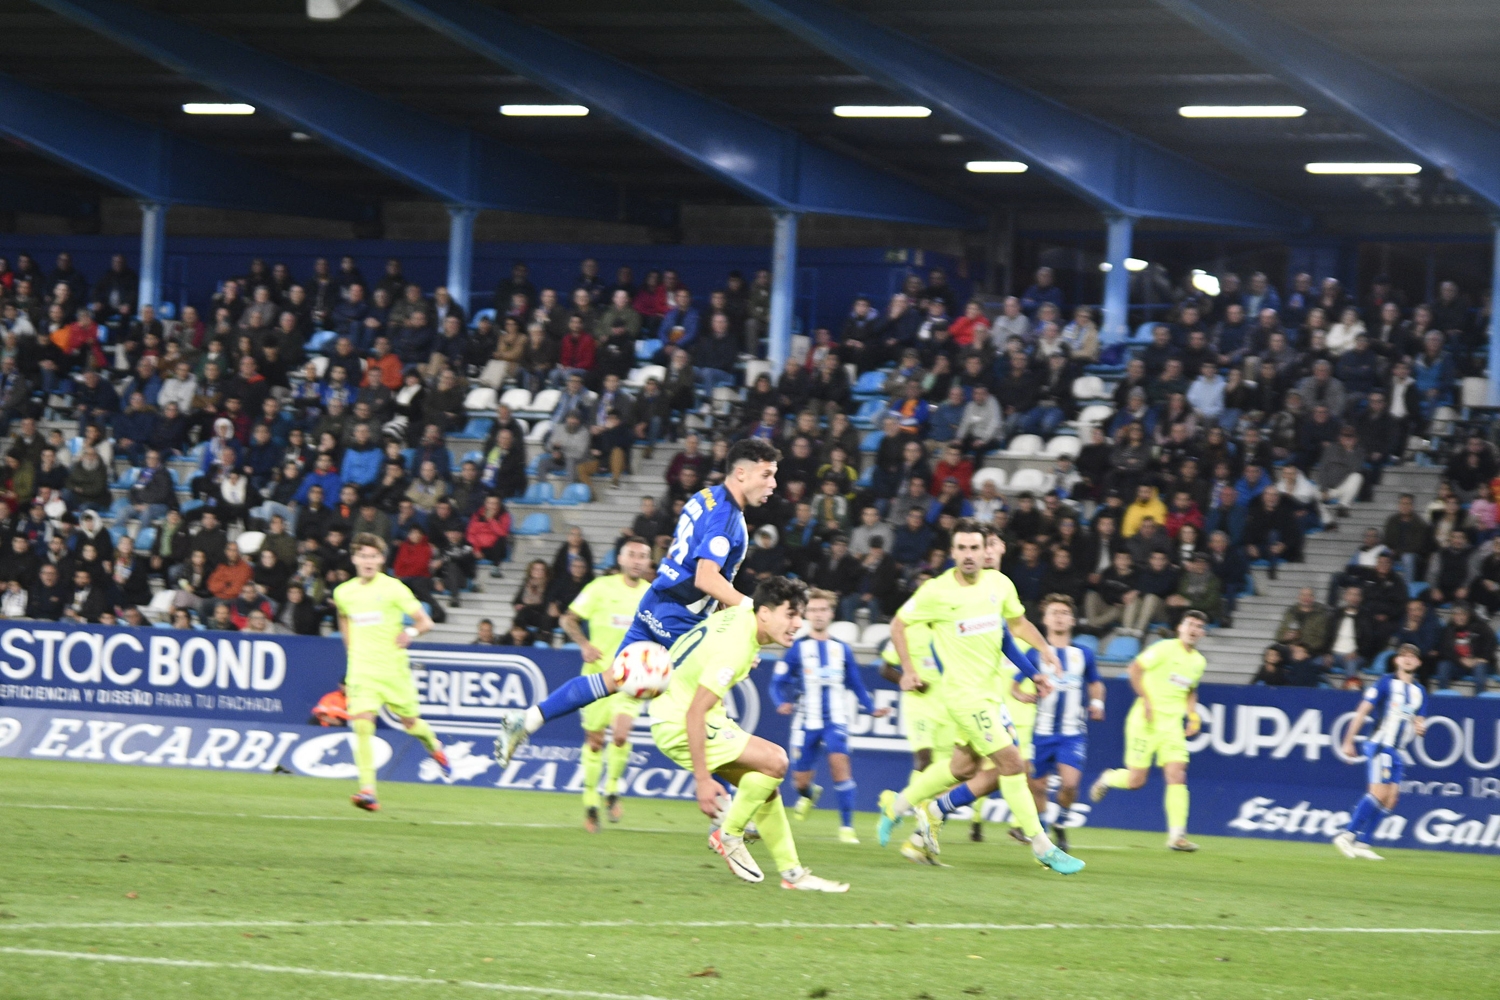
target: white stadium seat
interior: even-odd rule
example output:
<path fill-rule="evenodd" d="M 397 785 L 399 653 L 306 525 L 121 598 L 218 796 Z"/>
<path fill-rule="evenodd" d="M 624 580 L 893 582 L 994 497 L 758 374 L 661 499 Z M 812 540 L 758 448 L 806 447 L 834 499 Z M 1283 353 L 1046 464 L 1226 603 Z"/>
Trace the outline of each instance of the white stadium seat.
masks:
<path fill-rule="evenodd" d="M 974 475 L 972 481 L 973 491 L 977 494 L 985 481 L 993 481 L 997 490 L 1004 490 L 1007 483 L 1006 471 L 1002 468 L 988 467 L 978 470 Z"/>
<path fill-rule="evenodd" d="M 561 395 L 560 391 L 555 389 L 546 389 L 537 393 L 525 411 L 549 417 L 556 406 Z"/>
<path fill-rule="evenodd" d="M 517 387 L 507 390 L 500 399 L 500 403 L 509 407 L 513 413 L 529 410 L 532 402 L 532 394 L 529 390 Z"/>
<path fill-rule="evenodd" d="M 265 533 L 257 531 L 245 531 L 236 537 L 235 541 L 242 555 L 247 557 L 258 553 L 265 540 Z"/>
<path fill-rule="evenodd" d="M 1049 475 L 1037 469 L 1029 468 L 1018 469 L 1010 478 L 1010 489 L 1012 493 L 1019 493 L 1023 492 L 1040 493 L 1046 492 L 1049 479 Z"/>
<path fill-rule="evenodd" d="M 1043 449 L 1043 441 L 1039 436 L 1030 434 L 1021 434 L 1012 439 L 1004 454 L 1010 457 L 1032 457 L 1040 455 Z"/>
<path fill-rule="evenodd" d="M 552 428 L 552 421 L 545 419 L 541 419 L 526 433 L 526 443 L 534 445 L 538 445 L 542 443 Z"/>
<path fill-rule="evenodd" d="M 1049 457 L 1059 457 L 1065 455 L 1069 457 L 1076 457 L 1081 450 L 1082 444 L 1078 437 L 1070 435 L 1057 435 L 1048 442 L 1043 454 Z"/>
<path fill-rule="evenodd" d="M 1487 379 L 1480 377 L 1465 377 L 1462 381 L 1462 406 L 1467 407 L 1482 407 L 1487 405 L 1487 389 L 1488 383 Z"/>
<path fill-rule="evenodd" d="M 1081 411 L 1077 421 L 1080 426 L 1089 425 L 1106 425 L 1115 412 L 1113 406 L 1106 404 L 1094 404 L 1085 407 Z"/>
<path fill-rule="evenodd" d="M 1072 393 L 1075 399 L 1080 400 L 1108 399 L 1109 393 L 1102 378 L 1092 375 L 1084 375 L 1075 379 L 1072 385 Z"/>
<path fill-rule="evenodd" d="M 466 410 L 488 412 L 493 410 L 497 403 L 497 392 L 492 388 L 482 386 L 470 389 L 465 398 L 464 406 Z"/>
<path fill-rule="evenodd" d="M 838 621 L 832 623 L 829 628 L 829 633 L 831 637 L 852 645 L 857 644 L 859 637 L 859 626 L 852 622 Z"/>
<path fill-rule="evenodd" d="M 875 623 L 866 627 L 860 637 L 860 644 L 869 647 L 877 647 L 889 637 L 891 628 L 889 624 Z"/>

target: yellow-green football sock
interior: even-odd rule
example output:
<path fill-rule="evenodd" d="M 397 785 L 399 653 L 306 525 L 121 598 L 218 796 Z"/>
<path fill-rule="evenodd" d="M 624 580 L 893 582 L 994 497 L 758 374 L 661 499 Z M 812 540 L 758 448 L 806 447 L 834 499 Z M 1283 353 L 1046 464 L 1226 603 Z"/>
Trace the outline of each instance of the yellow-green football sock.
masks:
<path fill-rule="evenodd" d="M 1013 823 L 1030 839 L 1043 831 L 1025 773 L 1011 775 L 1004 775 L 999 778 L 999 788 L 1012 814 Z"/>
<path fill-rule="evenodd" d="M 405 730 L 408 734 L 418 739 L 429 752 L 439 749 L 442 745 L 431 727 L 425 720 L 419 718 Z"/>
<path fill-rule="evenodd" d="M 1125 789 L 1129 788 L 1129 770 L 1125 768 L 1118 768 L 1105 771 L 1101 777 L 1102 782 L 1108 787 Z"/>
<path fill-rule="evenodd" d="M 583 784 L 582 795 L 584 808 L 595 808 L 599 805 L 600 799 L 598 788 L 604 764 L 603 752 L 585 745 L 581 752 L 582 780 Z"/>
<path fill-rule="evenodd" d="M 723 833 L 733 836 L 743 836 L 745 827 L 773 794 L 779 798 L 778 790 L 782 780 L 757 772 L 749 772 L 741 778 L 737 792 L 722 822 Z"/>
<path fill-rule="evenodd" d="M 1185 784 L 1168 784 L 1165 789 L 1164 796 L 1164 807 L 1168 826 L 1170 830 L 1186 830 L 1189 812 L 1190 798 L 1188 788 Z"/>
<path fill-rule="evenodd" d="M 785 872 L 801 867 L 792 833 L 780 794 L 775 794 L 753 815 L 761 838 L 767 847 L 779 872 Z"/>
<path fill-rule="evenodd" d="M 355 737 L 353 753 L 358 771 L 360 789 L 374 791 L 376 783 L 376 770 L 374 762 L 373 739 L 375 728 L 374 719 L 354 719 L 351 724 Z"/>
<path fill-rule="evenodd" d="M 604 790 L 606 795 L 613 795 L 617 793 L 619 781 L 626 770 L 630 760 L 631 752 L 630 744 L 616 744 L 612 743 L 605 749 L 607 765 Z"/>
<path fill-rule="evenodd" d="M 913 808 L 939 795 L 959 783 L 948 766 L 940 766 L 934 763 L 914 777 L 909 784 L 899 795 L 897 804 L 898 812 L 903 805 Z"/>

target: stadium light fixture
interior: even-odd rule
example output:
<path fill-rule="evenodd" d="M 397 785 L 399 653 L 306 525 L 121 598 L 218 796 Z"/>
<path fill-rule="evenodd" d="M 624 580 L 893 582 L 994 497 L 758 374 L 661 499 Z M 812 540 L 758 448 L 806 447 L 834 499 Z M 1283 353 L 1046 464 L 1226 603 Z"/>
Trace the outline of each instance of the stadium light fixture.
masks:
<path fill-rule="evenodd" d="M 252 115 L 257 111 L 253 105 L 242 103 L 225 103 L 189 102 L 182 105 L 183 112 L 192 115 L 220 115 L 239 116 Z"/>
<path fill-rule="evenodd" d="M 1148 261 L 1139 258 L 1127 257 L 1124 262 L 1126 270 L 1132 272 L 1139 272 L 1147 268 L 1149 265 Z"/>
<path fill-rule="evenodd" d="M 1420 173 L 1422 168 L 1419 164 L 1406 162 L 1311 162 L 1306 164 L 1305 168 L 1308 173 L 1318 175 L 1414 175 Z"/>
<path fill-rule="evenodd" d="M 978 173 L 994 173 L 1017 174 L 1026 172 L 1029 168 L 1026 163 L 1017 161 L 999 160 L 975 160 L 966 162 L 966 168 L 969 172 Z"/>
<path fill-rule="evenodd" d="M 1208 296 L 1215 297 L 1220 294 L 1221 286 L 1218 278 L 1200 269 L 1193 269 L 1191 277 L 1191 283 L 1194 288 Z"/>
<path fill-rule="evenodd" d="M 1185 118 L 1293 118 L 1305 116 L 1307 109 L 1301 106 L 1253 105 L 1191 105 L 1179 107 L 1179 115 Z"/>
<path fill-rule="evenodd" d="M 931 116 L 931 109 L 923 106 L 876 106 L 842 105 L 833 107 L 833 115 L 843 118 L 925 118 Z"/>
<path fill-rule="evenodd" d="M 589 110 L 586 106 L 573 104 L 506 104 L 500 106 L 499 110 L 502 115 L 510 117 L 580 117 L 589 115 Z"/>

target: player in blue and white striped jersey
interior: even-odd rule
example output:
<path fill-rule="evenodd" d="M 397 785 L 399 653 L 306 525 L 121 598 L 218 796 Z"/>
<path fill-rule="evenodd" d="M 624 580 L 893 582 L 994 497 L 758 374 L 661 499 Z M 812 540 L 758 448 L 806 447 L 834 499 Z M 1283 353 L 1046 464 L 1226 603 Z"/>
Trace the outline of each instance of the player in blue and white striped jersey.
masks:
<path fill-rule="evenodd" d="M 1073 645 L 1073 629 L 1076 623 L 1076 609 L 1071 596 L 1053 593 L 1042 600 L 1042 625 L 1048 644 L 1055 649 L 1062 671 L 1055 675 L 1043 665 L 1038 649 L 1028 649 L 1026 656 L 1038 670 L 1047 671 L 1053 683 L 1052 692 L 1037 700 L 1037 712 L 1033 730 L 1032 787 L 1040 802 L 1045 803 L 1048 775 L 1056 771 L 1061 781 L 1057 796 L 1058 811 L 1053 824 L 1053 841 L 1064 851 L 1068 850 L 1066 829 L 1071 807 L 1076 800 L 1087 755 L 1087 720 L 1101 721 L 1104 717 L 1105 688 L 1097 667 L 1094 650 Z M 1035 699 L 1015 687 L 1015 696 Z"/>
<path fill-rule="evenodd" d="M 1333 843 L 1346 857 L 1382 860 L 1370 847 L 1370 840 L 1379 821 L 1390 814 L 1397 802 L 1404 769 L 1403 748 L 1414 737 L 1426 734 L 1426 692 L 1414 679 L 1421 664 L 1421 651 L 1415 644 L 1405 643 L 1400 646 L 1392 660 L 1394 671 L 1382 677 L 1366 690 L 1344 737 L 1342 748 L 1345 757 L 1355 759 L 1355 741 L 1367 718 L 1374 717 L 1374 729 L 1361 748 L 1366 758 L 1368 792 L 1357 803 L 1345 830 L 1334 836 Z"/>
<path fill-rule="evenodd" d="M 502 767 L 507 766 L 519 747 L 547 722 L 613 695 L 619 688 L 613 663 L 620 650 L 637 641 L 651 641 L 668 648 L 719 609 L 751 604 L 753 598 L 734 589 L 733 583 L 749 545 L 743 509 L 765 503 L 775 490 L 780 451 L 764 440 L 752 438 L 737 442 L 726 454 L 727 470 L 724 483 L 698 491 L 688 498 L 674 531 L 673 540 L 617 649 L 608 652 L 611 665 L 598 673 L 582 675 L 565 682 L 543 700 L 523 711 L 503 714 L 493 756 Z"/>
<path fill-rule="evenodd" d="M 819 753 L 825 750 L 838 801 L 840 820 L 839 840 L 846 843 L 859 843 L 852 824 L 856 785 L 853 779 L 848 746 L 848 728 L 854 717 L 850 700 L 851 694 L 864 712 L 878 718 L 888 714 L 890 709 L 876 709 L 859 673 L 859 668 L 849 645 L 829 635 L 836 597 L 826 590 L 814 589 L 809 594 L 805 615 L 809 628 L 808 636 L 793 643 L 775 669 L 770 691 L 780 714 L 795 714 L 792 722 L 793 782 L 800 796 L 793 814 L 803 820 L 814 806 L 823 788 L 812 782 Z"/>

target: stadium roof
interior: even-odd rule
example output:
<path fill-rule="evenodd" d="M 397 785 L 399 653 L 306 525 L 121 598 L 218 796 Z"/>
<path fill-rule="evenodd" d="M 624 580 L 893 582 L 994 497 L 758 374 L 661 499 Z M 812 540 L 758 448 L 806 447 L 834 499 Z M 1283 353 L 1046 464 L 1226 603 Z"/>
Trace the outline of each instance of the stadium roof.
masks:
<path fill-rule="evenodd" d="M 1486 204 L 1431 163 L 1417 176 L 1311 176 L 1304 165 L 1316 161 L 1410 161 L 1417 158 L 1351 115 L 1273 75 L 1154 0 L 929 0 L 844 0 L 839 6 L 913 37 L 1307 212 L 1486 217 Z M 1011 158 L 939 108 L 926 118 L 839 118 L 834 106 L 915 103 L 730 0 L 480 0 L 495 8 L 787 128 L 818 145 L 881 167 L 974 210 L 1085 208 L 1087 203 L 1034 170 L 1021 174 L 977 174 L 964 169 L 967 161 Z M 670 156 L 605 117 L 504 117 L 500 104 L 556 103 L 557 97 L 375 0 L 367 0 L 338 21 L 310 22 L 302 0 L 130 0 L 470 130 L 620 186 L 624 203 L 747 203 L 746 194 Z M 412 198 L 412 189 L 312 137 L 294 137 L 295 126 L 266 111 L 241 117 L 190 116 L 180 109 L 185 102 L 223 100 L 223 96 L 27 0 L 0 0 L 0 66 L 19 80 L 209 144 L 326 187 L 375 198 Z M 1417 7 L 1401 0 L 1255 0 L 1258 7 L 1483 116 L 1500 116 L 1500 23 L 1487 5 L 1469 0 L 1431 0 Z M 0 145 L 0 173 L 87 193 L 102 190 L 85 174 L 60 177 L 56 165 L 12 144 Z M 1186 105 L 1300 105 L 1308 112 L 1297 118 L 1184 118 L 1177 109 Z"/>

